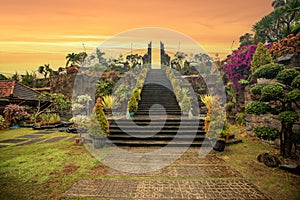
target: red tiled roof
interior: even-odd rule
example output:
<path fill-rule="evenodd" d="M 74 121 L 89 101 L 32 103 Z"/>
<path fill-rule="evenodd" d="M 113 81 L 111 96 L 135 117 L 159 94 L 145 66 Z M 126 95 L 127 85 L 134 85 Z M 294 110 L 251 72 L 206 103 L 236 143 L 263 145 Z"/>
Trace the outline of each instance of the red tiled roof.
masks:
<path fill-rule="evenodd" d="M 7 80 L 2 80 L 4 81 L 0 81 L 0 97 L 8 97 L 12 94 L 13 94 L 14 89 L 15 81 Z"/>
<path fill-rule="evenodd" d="M 9 97 L 21 99 L 26 100 L 35 100 L 37 101 L 40 94 L 40 93 L 27 86 L 15 81 L 6 80 L 2 80 L 1 82 L 0 80 L 0 97 Z"/>

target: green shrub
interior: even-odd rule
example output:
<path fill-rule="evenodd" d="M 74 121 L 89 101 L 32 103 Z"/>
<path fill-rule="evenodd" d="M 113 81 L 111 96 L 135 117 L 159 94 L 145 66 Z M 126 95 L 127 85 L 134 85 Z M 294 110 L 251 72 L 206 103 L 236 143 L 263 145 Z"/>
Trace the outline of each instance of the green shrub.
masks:
<path fill-rule="evenodd" d="M 263 86 L 261 85 L 255 85 L 255 86 L 251 88 L 251 93 L 254 95 L 261 95 L 261 93 Z"/>
<path fill-rule="evenodd" d="M 282 86 L 278 84 L 274 83 L 276 84 L 270 84 L 263 87 L 261 91 L 261 99 L 262 101 L 266 101 L 275 100 L 283 98 L 284 90 Z"/>
<path fill-rule="evenodd" d="M 283 111 L 285 112 L 281 112 L 278 116 L 278 120 L 284 123 L 287 123 L 292 124 L 297 121 L 299 120 L 299 116 L 297 112 L 293 111 Z"/>
<path fill-rule="evenodd" d="M 287 85 L 291 85 L 291 84 L 295 78 L 299 75 L 300 75 L 300 72 L 296 71 L 298 70 L 292 69 L 285 69 L 278 73 L 278 74 L 276 78 L 278 80 L 283 83 Z"/>
<path fill-rule="evenodd" d="M 268 105 L 262 102 L 258 101 L 254 101 L 249 103 L 246 105 L 245 111 L 249 114 L 254 114 L 258 115 L 268 113 L 266 112 L 270 111 L 271 107 Z"/>
<path fill-rule="evenodd" d="M 254 132 L 257 137 L 261 139 L 268 140 L 272 140 L 272 141 L 279 137 L 280 132 L 275 128 L 267 127 L 256 127 L 254 130 Z"/>
<path fill-rule="evenodd" d="M 300 100 L 300 90 L 295 90 L 288 92 L 285 96 L 285 100 L 290 102 L 294 101 L 295 102 Z"/>
<path fill-rule="evenodd" d="M 132 94 L 128 103 L 128 111 L 131 112 L 136 112 L 138 108 L 138 103 L 136 99 L 134 94 Z"/>
<path fill-rule="evenodd" d="M 251 62 L 251 70 L 252 72 L 264 65 L 268 64 L 273 62 L 273 60 L 268 48 L 265 48 L 263 43 L 259 42 L 256 49 L 255 53 L 253 54 L 253 58 Z"/>
<path fill-rule="evenodd" d="M 267 64 L 262 66 L 253 72 L 253 77 L 259 78 L 274 79 L 280 71 L 284 70 L 285 66 L 281 64 L 273 63 L 271 64 Z"/>
<path fill-rule="evenodd" d="M 98 138 L 106 137 L 109 133 L 109 124 L 107 119 L 102 108 L 101 103 L 97 101 L 97 102 L 94 107 L 91 119 L 89 124 L 88 131 L 89 134 L 94 136 Z"/>
<path fill-rule="evenodd" d="M 292 84 L 292 87 L 300 89 L 300 75 L 298 75 L 298 76 L 294 78 L 294 81 L 293 79 L 291 86 Z"/>

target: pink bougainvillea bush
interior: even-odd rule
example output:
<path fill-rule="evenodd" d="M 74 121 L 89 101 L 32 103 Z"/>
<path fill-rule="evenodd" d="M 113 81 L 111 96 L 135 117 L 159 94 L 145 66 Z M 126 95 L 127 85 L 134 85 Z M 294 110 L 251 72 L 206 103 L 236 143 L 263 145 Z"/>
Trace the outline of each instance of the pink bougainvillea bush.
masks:
<path fill-rule="evenodd" d="M 250 73 L 250 68 L 253 55 L 256 51 L 257 45 L 252 44 L 250 45 L 243 46 L 238 49 L 233 51 L 232 55 L 229 56 L 225 61 L 223 67 L 222 65 L 222 70 L 225 74 L 229 80 L 229 81 L 233 83 L 233 90 L 237 90 L 241 88 L 241 86 L 238 82 L 242 79 L 246 79 L 249 77 Z"/>

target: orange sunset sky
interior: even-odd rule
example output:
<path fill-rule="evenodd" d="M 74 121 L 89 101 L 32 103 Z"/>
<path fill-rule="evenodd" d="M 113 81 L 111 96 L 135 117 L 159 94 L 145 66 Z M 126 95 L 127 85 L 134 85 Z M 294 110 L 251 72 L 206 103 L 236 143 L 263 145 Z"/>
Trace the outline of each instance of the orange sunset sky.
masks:
<path fill-rule="evenodd" d="M 237 0 L 122 0 L 10 0 L 0 0 L 0 73 L 10 75 L 16 72 L 23 73 L 27 70 L 30 72 L 37 69 L 41 65 L 49 63 L 51 68 L 56 69 L 61 66 L 65 66 L 65 58 L 68 53 L 84 51 L 82 43 L 84 43 L 88 54 L 103 41 L 121 32 L 142 27 L 161 27 L 178 31 L 194 39 L 212 56 L 218 51 L 222 59 L 231 52 L 231 44 L 234 39 L 233 49 L 238 47 L 239 37 L 245 33 L 250 32 L 253 24 L 272 11 L 271 0 L 253 0 L 249 1 Z"/>

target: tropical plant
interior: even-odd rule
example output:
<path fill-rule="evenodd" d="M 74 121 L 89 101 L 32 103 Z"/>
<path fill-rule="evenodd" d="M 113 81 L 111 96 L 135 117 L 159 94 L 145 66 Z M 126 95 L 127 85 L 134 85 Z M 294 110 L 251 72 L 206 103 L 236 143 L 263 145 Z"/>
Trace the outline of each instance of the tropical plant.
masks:
<path fill-rule="evenodd" d="M 16 81 L 20 81 L 20 76 L 16 71 L 16 73 L 12 75 L 11 79 Z"/>
<path fill-rule="evenodd" d="M 104 108 L 108 108 L 111 109 L 114 105 L 116 101 L 116 97 L 112 95 L 105 95 L 107 96 L 103 96 L 102 99 L 103 100 L 102 103 Z"/>
<path fill-rule="evenodd" d="M 61 120 L 59 114 L 55 113 L 41 113 L 43 114 L 39 115 L 40 122 L 39 123 L 41 126 L 44 125 L 56 124 L 60 123 Z"/>
<path fill-rule="evenodd" d="M 127 55 L 126 58 L 126 59 L 129 63 L 130 68 L 134 68 L 138 66 L 141 66 L 142 62 L 142 56 L 137 54 L 129 54 L 131 55 Z"/>
<path fill-rule="evenodd" d="M 112 79 L 110 78 L 106 78 L 104 79 L 100 79 L 97 84 L 96 89 L 96 97 L 102 97 L 108 95 L 110 95 L 111 94 L 116 82 Z"/>
<path fill-rule="evenodd" d="M 30 73 L 29 73 L 27 70 L 25 75 L 21 75 L 22 79 L 21 83 L 25 85 L 30 87 L 34 87 L 34 82 L 36 78 L 36 74 L 34 72 Z"/>
<path fill-rule="evenodd" d="M 206 95 L 201 95 L 200 98 L 201 100 L 204 104 L 208 110 L 208 112 L 211 112 L 213 98 L 214 97 L 208 94 L 204 94 Z"/>
<path fill-rule="evenodd" d="M 275 10 L 276 9 L 285 5 L 285 0 L 275 0 L 272 2 L 272 6 Z"/>
<path fill-rule="evenodd" d="M 38 71 L 40 74 L 43 74 L 44 78 L 47 78 L 47 75 L 51 73 L 52 71 L 51 67 L 50 69 L 50 64 L 44 64 L 44 66 L 39 66 Z"/>
<path fill-rule="evenodd" d="M 72 65 L 76 65 L 80 63 L 80 59 L 79 54 L 73 53 L 69 53 L 66 57 L 67 61 L 66 62 L 66 67 L 70 66 L 69 65 L 70 62 Z"/>
<path fill-rule="evenodd" d="M 291 0 L 284 5 L 278 7 L 269 14 L 265 16 L 258 22 L 253 26 L 253 30 L 255 33 L 254 41 L 263 43 L 268 42 L 273 42 L 279 40 L 288 35 L 294 32 L 299 31 L 299 18 L 300 4 L 299 0 Z"/>
<path fill-rule="evenodd" d="M 8 80 L 8 79 L 5 75 L 1 74 L 0 75 L 0 80 Z"/>

